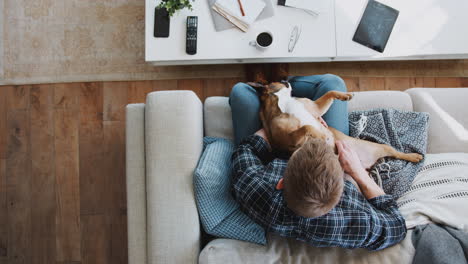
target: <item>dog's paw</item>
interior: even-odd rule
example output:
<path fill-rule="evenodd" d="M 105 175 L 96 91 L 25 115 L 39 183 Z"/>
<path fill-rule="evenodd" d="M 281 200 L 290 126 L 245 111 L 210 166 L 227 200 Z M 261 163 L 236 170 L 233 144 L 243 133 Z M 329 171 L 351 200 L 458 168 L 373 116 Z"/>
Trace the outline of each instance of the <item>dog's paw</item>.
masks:
<path fill-rule="evenodd" d="M 411 162 L 416 163 L 422 160 L 423 158 L 424 157 L 420 154 L 416 153 L 411 153 L 407 154 L 407 160 Z"/>
<path fill-rule="evenodd" d="M 341 92 L 338 94 L 336 99 L 343 101 L 348 101 L 352 99 L 354 95 L 354 93 L 341 93 Z"/>

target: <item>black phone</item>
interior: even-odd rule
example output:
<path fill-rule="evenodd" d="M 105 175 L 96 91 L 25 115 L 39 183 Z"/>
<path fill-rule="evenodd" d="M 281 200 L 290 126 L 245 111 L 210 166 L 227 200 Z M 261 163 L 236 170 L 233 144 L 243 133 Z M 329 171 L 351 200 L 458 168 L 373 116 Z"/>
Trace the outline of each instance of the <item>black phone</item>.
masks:
<path fill-rule="evenodd" d="M 169 37 L 170 21 L 170 19 L 168 11 L 164 8 L 160 8 L 156 7 L 155 10 L 154 34 L 154 37 L 162 37 L 166 38 Z"/>

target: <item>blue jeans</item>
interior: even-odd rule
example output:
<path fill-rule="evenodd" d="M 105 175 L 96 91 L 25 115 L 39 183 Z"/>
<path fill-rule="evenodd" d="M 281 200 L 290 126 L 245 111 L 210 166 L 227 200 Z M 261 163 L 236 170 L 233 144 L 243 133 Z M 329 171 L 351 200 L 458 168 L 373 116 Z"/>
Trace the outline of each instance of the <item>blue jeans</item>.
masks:
<path fill-rule="evenodd" d="M 260 102 L 255 89 L 244 83 L 237 83 L 232 89 L 230 94 L 229 101 L 231 107 L 235 142 L 236 146 L 244 138 L 258 131 L 262 126 L 259 117 Z M 305 97 L 315 101 L 327 92 L 333 90 L 346 92 L 346 86 L 343 80 L 339 76 L 329 74 L 323 75 L 304 76 L 292 77 L 289 81 L 292 87 L 292 95 L 296 97 Z M 348 135 L 349 131 L 347 102 L 335 100 L 329 110 L 323 117 L 328 125 Z"/>

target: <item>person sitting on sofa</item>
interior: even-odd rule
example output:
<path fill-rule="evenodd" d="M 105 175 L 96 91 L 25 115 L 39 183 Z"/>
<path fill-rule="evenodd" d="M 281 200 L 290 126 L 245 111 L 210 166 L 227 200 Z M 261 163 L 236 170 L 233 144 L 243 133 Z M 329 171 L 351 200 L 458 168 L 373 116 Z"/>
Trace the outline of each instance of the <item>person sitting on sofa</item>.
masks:
<path fill-rule="evenodd" d="M 260 104 L 256 91 L 247 84 L 239 83 L 232 88 L 229 101 L 231 107 L 236 148 L 232 156 L 233 166 L 233 194 L 244 212 L 267 231 L 281 236 L 294 238 L 318 247 L 366 248 L 372 250 L 384 249 L 401 241 L 406 235 L 405 221 L 391 195 L 387 195 L 372 179 L 362 166 L 356 153 L 344 143 L 338 141 L 339 159 L 323 141 L 316 139 L 311 139 L 299 149 L 287 160 L 273 156 L 269 150 L 268 142 L 260 122 L 258 113 Z M 292 94 L 297 97 L 306 97 L 314 100 L 331 90 L 346 91 L 346 87 L 342 79 L 335 75 L 328 74 L 290 78 Z M 331 126 L 347 134 L 349 130 L 347 106 L 347 102 L 335 101 L 328 112 L 324 116 L 324 120 Z M 343 178 L 342 167 L 352 178 Z"/>

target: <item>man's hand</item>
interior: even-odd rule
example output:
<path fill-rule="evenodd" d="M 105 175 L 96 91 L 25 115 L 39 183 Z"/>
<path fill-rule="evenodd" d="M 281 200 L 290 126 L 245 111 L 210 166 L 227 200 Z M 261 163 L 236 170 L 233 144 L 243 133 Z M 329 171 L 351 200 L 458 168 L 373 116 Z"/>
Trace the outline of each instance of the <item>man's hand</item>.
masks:
<path fill-rule="evenodd" d="M 349 145 L 349 144 L 343 141 L 337 141 L 336 144 L 339 154 L 339 160 L 342 167 L 357 183 L 361 191 L 365 197 L 369 200 L 378 196 L 386 194 L 374 181 L 369 175 L 361 163 L 359 157 L 356 152 Z"/>
<path fill-rule="evenodd" d="M 269 145 L 269 142 L 266 134 L 264 129 L 263 128 L 261 129 L 256 132 L 255 131 L 255 135 L 261 136 Z"/>
<path fill-rule="evenodd" d="M 338 150 L 340 163 L 345 172 L 354 178 L 362 175 L 367 173 L 361 163 L 358 155 L 357 154 L 346 142 L 342 141 L 336 141 L 336 145 Z"/>

